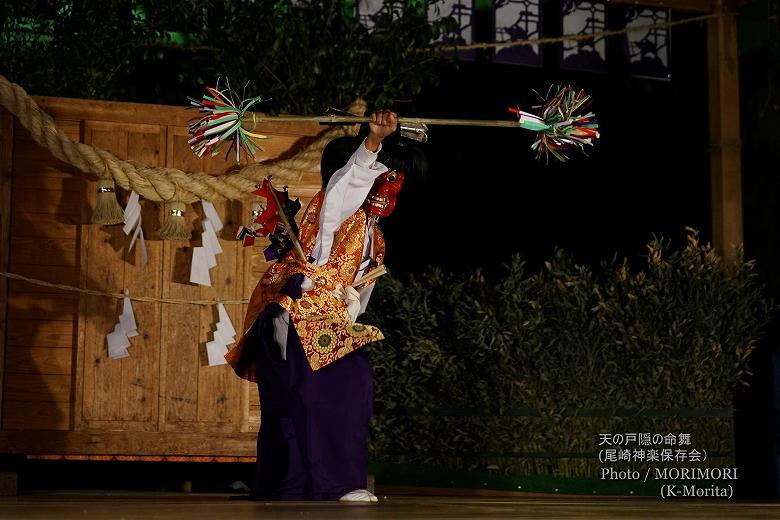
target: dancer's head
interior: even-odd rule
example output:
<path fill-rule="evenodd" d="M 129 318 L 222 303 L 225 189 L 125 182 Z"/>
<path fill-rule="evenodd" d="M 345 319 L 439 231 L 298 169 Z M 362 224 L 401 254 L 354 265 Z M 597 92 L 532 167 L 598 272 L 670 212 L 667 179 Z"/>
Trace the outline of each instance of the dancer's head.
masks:
<path fill-rule="evenodd" d="M 393 210 L 404 180 L 411 184 L 418 182 L 423 179 L 427 170 L 427 159 L 415 141 L 409 140 L 400 136 L 399 132 L 395 132 L 383 141 L 377 160 L 389 169 L 377 179 L 366 201 L 364 208 L 368 213 L 380 216 L 388 216 Z M 354 137 L 343 137 L 335 139 L 328 144 L 323 152 L 321 164 L 322 188 L 326 187 L 332 175 L 339 169 L 345 165 L 358 146 L 361 146 L 367 132 L 367 128 Z"/>

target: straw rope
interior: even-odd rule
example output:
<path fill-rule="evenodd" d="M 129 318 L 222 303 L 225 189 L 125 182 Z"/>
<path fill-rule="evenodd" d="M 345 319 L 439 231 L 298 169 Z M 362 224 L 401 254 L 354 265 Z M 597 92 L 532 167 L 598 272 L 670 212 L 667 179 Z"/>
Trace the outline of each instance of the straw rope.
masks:
<path fill-rule="evenodd" d="M 327 130 L 295 156 L 269 164 L 250 164 L 233 174 L 214 176 L 201 172 L 187 172 L 174 168 L 141 166 L 121 159 L 103 149 L 74 141 L 58 128 L 53 119 L 19 86 L 0 75 L 0 104 L 16 116 L 38 144 L 46 148 L 57 158 L 89 174 L 102 178 L 113 178 L 117 185 L 127 190 L 134 190 L 146 199 L 159 202 L 174 201 L 192 203 L 202 199 L 214 202 L 227 199 L 234 200 L 245 199 L 266 176 L 271 175 L 281 184 L 293 183 L 299 180 L 303 172 L 318 169 L 322 150 L 332 139 L 344 135 L 356 135 L 358 126 L 337 127 Z M 363 115 L 366 108 L 365 100 L 357 100 L 347 109 L 352 113 Z"/>
<path fill-rule="evenodd" d="M 721 16 L 721 13 L 703 15 L 670 22 L 662 22 L 644 25 L 628 27 L 621 29 L 610 30 L 587 34 L 571 34 L 558 37 L 543 37 L 530 39 L 514 40 L 503 42 L 490 42 L 459 45 L 441 45 L 434 48 L 435 52 L 448 52 L 491 48 L 500 49 L 531 45 L 537 45 L 561 43 L 569 41 L 584 41 L 622 35 L 634 32 L 639 32 L 673 27 L 707 20 Z M 419 52 L 428 52 L 430 49 L 419 49 Z"/>
<path fill-rule="evenodd" d="M 219 303 L 227 305 L 238 305 L 250 303 L 248 299 L 244 300 L 189 300 L 170 298 L 161 298 L 141 296 L 132 296 L 121 293 L 114 293 L 88 289 L 84 289 L 72 286 L 54 283 L 7 272 L 0 272 L 0 276 L 29 283 L 40 286 L 84 294 L 119 299 L 123 299 L 126 295 L 133 301 L 158 303 L 184 304 L 207 306 Z"/>
<path fill-rule="evenodd" d="M 107 297 L 117 299 L 123 299 L 126 295 L 133 301 L 158 303 L 199 305 L 206 306 L 220 303 L 228 305 L 234 305 L 249 304 L 249 299 L 237 300 L 190 300 L 171 298 L 163 298 L 140 296 L 130 296 L 129 294 L 117 293 L 80 288 L 73 286 L 55 283 L 8 272 L 0 272 L 0 277 L 26 282 L 38 286 L 95 296 Z M 384 266 L 381 266 L 355 282 L 355 287 L 365 284 L 382 276 L 388 272 Z"/>

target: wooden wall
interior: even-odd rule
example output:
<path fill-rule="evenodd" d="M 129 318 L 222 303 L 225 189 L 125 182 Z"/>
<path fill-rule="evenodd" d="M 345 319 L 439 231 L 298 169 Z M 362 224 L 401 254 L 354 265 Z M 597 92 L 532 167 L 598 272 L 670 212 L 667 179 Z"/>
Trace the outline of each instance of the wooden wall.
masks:
<path fill-rule="evenodd" d="M 140 335 L 131 339 L 130 358 L 108 359 L 105 337 L 113 328 L 121 309 L 121 300 L 58 291 L 0 278 L 0 309 L 4 316 L 0 354 L 4 349 L 0 451 L 42 454 L 254 455 L 259 408 L 255 386 L 237 378 L 228 366 L 208 367 L 204 348 L 216 323 L 216 308 L 173 304 L 133 302 Z M 142 201 L 142 217 L 149 253 L 149 265 L 141 267 L 139 251 L 127 252 L 129 240 L 120 227 L 89 225 L 96 194 L 95 183 L 41 149 L 9 114 L 0 114 L 0 198 L 8 197 L 0 222 L 0 269 L 34 278 L 108 292 L 130 291 L 131 295 L 196 299 L 247 299 L 267 265 L 262 258 L 262 244 L 247 249 L 234 239 L 236 227 L 249 219 L 249 209 L 238 202 L 215 204 L 226 225 L 220 238 L 224 252 L 211 272 L 212 288 L 188 284 L 192 246 L 200 245 L 201 204 L 190 205 L 185 216 L 194 229 L 192 242 L 165 242 L 154 238 L 164 213 L 160 204 Z M 234 165 L 219 158 L 199 160 L 186 145 L 186 121 L 195 114 L 183 108 L 38 97 L 38 101 L 72 139 L 97 146 L 137 163 L 224 174 Z M 271 136 L 258 158 L 263 160 L 294 153 L 324 129 L 318 125 L 264 124 L 260 131 Z M 311 171 L 289 190 L 306 204 L 319 187 L 319 172 Z M 245 307 L 233 305 L 227 308 L 236 329 L 241 329 Z M 130 195 L 120 191 L 120 203 Z"/>

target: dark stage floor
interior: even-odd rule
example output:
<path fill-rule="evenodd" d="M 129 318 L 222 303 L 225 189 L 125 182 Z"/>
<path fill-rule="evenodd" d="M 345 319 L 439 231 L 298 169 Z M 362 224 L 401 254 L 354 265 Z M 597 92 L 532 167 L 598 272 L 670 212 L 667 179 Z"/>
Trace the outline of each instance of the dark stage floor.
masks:
<path fill-rule="evenodd" d="M 0 498 L 0 519 L 51 519 L 66 520 L 78 518 L 83 520 L 102 519 L 238 520 L 249 519 L 397 519 L 449 518 L 454 519 L 496 519 L 501 518 L 524 519 L 560 518 L 567 519 L 706 519 L 711 520 L 780 518 L 780 503 L 768 503 L 715 500 L 697 501 L 638 498 L 542 497 L 503 498 L 444 496 L 431 497 L 409 496 L 380 496 L 380 502 L 372 505 L 347 504 L 336 502 L 304 502 L 270 503 L 228 500 L 228 495 L 170 493 L 42 492 Z"/>

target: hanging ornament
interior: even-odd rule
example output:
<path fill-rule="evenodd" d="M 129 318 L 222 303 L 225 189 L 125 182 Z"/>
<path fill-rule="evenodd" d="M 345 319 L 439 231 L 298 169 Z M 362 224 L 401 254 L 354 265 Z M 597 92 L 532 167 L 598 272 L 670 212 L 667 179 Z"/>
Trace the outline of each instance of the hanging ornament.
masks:
<path fill-rule="evenodd" d="M 225 158 L 234 150 L 236 162 L 240 164 L 242 151 L 254 158 L 254 153 L 263 149 L 252 140 L 259 139 L 268 139 L 265 135 L 253 133 L 256 120 L 250 129 L 245 128 L 245 117 L 249 108 L 262 101 L 262 96 L 244 99 L 236 105 L 236 94 L 232 91 L 228 81 L 226 89 L 220 90 L 218 84 L 216 88 L 206 87 L 207 94 L 200 100 L 189 97 L 191 106 L 198 108 L 202 116 L 190 122 L 188 143 L 196 155 L 201 158 L 205 155 L 216 156 L 227 143 L 229 143 Z M 249 112 L 249 120 L 255 115 Z"/>
<path fill-rule="evenodd" d="M 123 299 L 123 310 L 112 332 L 106 335 L 107 343 L 109 357 L 113 359 L 123 358 L 129 356 L 127 349 L 130 345 L 129 338 L 138 336 L 137 326 L 132 306 L 128 291 L 125 289 L 125 295 Z"/>
<path fill-rule="evenodd" d="M 216 255 L 221 254 L 223 250 L 219 242 L 217 231 L 222 229 L 223 225 L 219 216 L 211 202 L 205 200 L 201 200 L 202 205 L 205 217 L 201 220 L 202 230 L 201 239 L 203 245 L 194 247 L 191 265 L 190 282 L 201 285 L 211 286 L 209 270 L 217 265 Z"/>
<path fill-rule="evenodd" d="M 281 258 L 289 251 L 294 248 L 299 251 L 299 255 L 304 256 L 297 240 L 299 229 L 294 219 L 301 207 L 300 199 L 291 200 L 286 185 L 283 191 L 274 190 L 269 178 L 265 178 L 261 186 L 252 193 L 266 199 L 266 207 L 254 221 L 259 226 L 255 232 L 257 236 L 268 236 L 271 243 L 264 251 L 265 260 L 270 261 Z"/>
<path fill-rule="evenodd" d="M 229 316 L 223 304 L 217 303 L 218 319 L 213 335 L 213 340 L 206 343 L 207 354 L 209 366 L 215 366 L 222 365 L 227 363 L 225 356 L 228 352 L 227 346 L 235 342 L 236 333 Z"/>
<path fill-rule="evenodd" d="M 243 247 L 248 247 L 254 245 L 257 234 L 257 228 L 260 226 L 255 222 L 259 217 L 265 208 L 259 200 L 253 200 L 251 206 L 250 216 L 251 214 L 250 222 L 245 226 L 240 226 L 235 239 L 242 241 Z"/>
<path fill-rule="evenodd" d="M 191 233 L 184 218 L 186 206 L 184 203 L 176 201 L 166 203 L 167 217 L 163 225 L 158 231 L 158 237 L 164 240 L 171 240 L 188 241 L 191 237 Z"/>
<path fill-rule="evenodd" d="M 139 194 L 133 190 L 126 206 L 124 213 L 124 226 L 123 230 L 127 236 L 132 233 L 132 236 L 128 251 L 132 251 L 137 240 L 140 244 L 141 258 L 141 265 L 146 266 L 148 262 L 148 253 L 145 242 L 145 239 L 142 227 L 141 207 L 139 202 L 140 198 Z"/>
<path fill-rule="evenodd" d="M 249 225 L 239 227 L 236 239 L 242 241 L 245 247 L 253 245 L 257 237 L 268 237 L 271 243 L 264 249 L 264 256 L 267 261 L 278 259 L 294 248 L 301 259 L 305 261 L 306 257 L 298 240 L 299 229 L 295 221 L 295 216 L 302 207 L 299 199 L 291 200 L 286 185 L 282 192 L 273 188 L 268 176 L 253 194 L 266 200 L 264 206 L 258 201 L 252 201 L 252 221 Z"/>
<path fill-rule="evenodd" d="M 542 108 L 540 116 L 521 111 L 517 107 L 508 110 L 516 114 L 521 125 L 525 128 L 537 130 L 537 138 L 531 148 L 537 151 L 537 159 L 549 162 L 549 155 L 562 162 L 568 161 L 567 151 L 578 148 L 584 151 L 585 146 L 592 146 L 595 140 L 599 138 L 598 123 L 593 112 L 581 114 L 590 103 L 590 97 L 583 89 L 578 90 L 568 85 L 558 85 L 555 89 L 555 94 L 547 98 L 543 104 L 533 108 Z"/>
<path fill-rule="evenodd" d="M 250 227 L 240 226 L 236 235 L 236 239 L 242 241 L 243 247 L 248 247 L 253 246 L 258 235 L 257 234 L 256 230 Z"/>
<path fill-rule="evenodd" d="M 124 211 L 119 204 L 116 197 L 114 180 L 111 178 L 101 177 L 97 182 L 97 191 L 96 202 L 91 221 L 92 223 L 102 225 L 112 225 L 124 223 Z"/>

